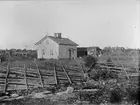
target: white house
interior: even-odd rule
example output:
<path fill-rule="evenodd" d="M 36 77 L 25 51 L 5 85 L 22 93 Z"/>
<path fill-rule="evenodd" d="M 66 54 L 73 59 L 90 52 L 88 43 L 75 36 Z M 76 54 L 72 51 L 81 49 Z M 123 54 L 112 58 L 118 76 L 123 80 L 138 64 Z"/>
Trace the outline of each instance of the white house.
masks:
<path fill-rule="evenodd" d="M 61 33 L 55 33 L 54 36 L 46 36 L 44 37 L 39 41 L 35 44 L 37 49 L 37 58 L 53 59 L 73 58 L 75 59 L 77 56 L 77 46 L 79 45 L 67 38 L 63 38 L 61 37 Z"/>

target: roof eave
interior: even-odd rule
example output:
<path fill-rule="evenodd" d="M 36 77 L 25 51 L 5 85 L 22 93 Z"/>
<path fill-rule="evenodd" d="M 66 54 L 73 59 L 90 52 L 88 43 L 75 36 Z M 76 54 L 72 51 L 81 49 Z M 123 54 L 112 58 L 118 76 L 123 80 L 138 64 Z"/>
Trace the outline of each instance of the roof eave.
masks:
<path fill-rule="evenodd" d="M 59 43 L 59 45 L 65 45 L 76 46 L 80 46 L 77 44 L 65 44 Z"/>
<path fill-rule="evenodd" d="M 40 40 L 36 43 L 34 44 L 37 45 L 38 45 L 42 43 L 48 36 L 47 35 L 45 36 Z"/>

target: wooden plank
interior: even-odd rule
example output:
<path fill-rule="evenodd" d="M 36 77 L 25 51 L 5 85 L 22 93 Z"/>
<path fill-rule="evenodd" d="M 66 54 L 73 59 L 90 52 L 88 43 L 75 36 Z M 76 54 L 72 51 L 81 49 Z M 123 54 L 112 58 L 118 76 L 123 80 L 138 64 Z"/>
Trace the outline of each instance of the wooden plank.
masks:
<path fill-rule="evenodd" d="M 22 70 L 25 68 L 17 67 L 10 67 L 10 69 Z"/>
<path fill-rule="evenodd" d="M 24 74 L 17 74 L 13 73 L 15 74 L 9 73 L 9 76 L 7 77 L 12 78 L 23 78 L 24 76 Z"/>
<path fill-rule="evenodd" d="M 10 77 L 8 76 L 9 79 L 24 79 L 24 77 Z"/>
<path fill-rule="evenodd" d="M 25 85 L 21 85 L 9 84 L 7 87 L 8 92 L 10 90 L 21 90 L 26 89 L 26 86 Z"/>
<path fill-rule="evenodd" d="M 56 72 L 61 72 L 59 73 L 63 72 L 62 73 L 64 72 L 63 69 L 60 70 L 56 68 Z"/>
<path fill-rule="evenodd" d="M 6 77 L 6 73 L 0 73 L 0 77 L 3 77 L 1 78 Z"/>
<path fill-rule="evenodd" d="M 0 93 L 3 92 L 5 85 L 6 84 L 0 84 Z"/>
<path fill-rule="evenodd" d="M 126 71 L 126 67 L 125 69 L 122 63 L 122 65 L 123 69 L 129 81 L 129 77 Z"/>
<path fill-rule="evenodd" d="M 80 90 L 76 90 L 74 91 L 86 92 L 97 92 L 99 90 L 97 89 L 82 89 Z"/>
<path fill-rule="evenodd" d="M 10 70 L 9 74 L 16 75 L 22 75 L 20 76 L 24 75 L 24 72 L 20 72 L 16 71 L 18 72 L 15 71 L 13 72 Z"/>
<path fill-rule="evenodd" d="M 72 82 L 65 69 L 62 64 L 62 69 L 63 69 L 65 74 L 66 74 L 67 77 L 69 82 L 72 83 Z"/>
<path fill-rule="evenodd" d="M 36 82 L 29 82 L 28 84 L 28 88 L 30 84 L 31 85 L 42 87 L 40 83 Z"/>
<path fill-rule="evenodd" d="M 4 82 L 5 84 L 5 78 L 0 78 L 0 82 Z"/>
<path fill-rule="evenodd" d="M 34 74 L 30 73 L 31 74 L 27 73 L 26 76 L 27 77 L 31 77 L 38 78 L 39 77 L 38 74 Z"/>
<path fill-rule="evenodd" d="M 27 81 L 26 74 L 26 65 L 24 63 L 24 78 L 26 89 L 28 89 Z"/>
<path fill-rule="evenodd" d="M 38 66 L 35 61 L 35 64 L 37 68 L 37 70 L 39 77 L 41 84 L 42 87 L 45 87 L 43 85 L 42 78 L 40 74 L 40 72 L 38 68 Z"/>
<path fill-rule="evenodd" d="M 84 77 L 80 76 L 81 77 L 77 76 L 69 75 L 69 76 L 72 80 L 75 79 L 80 79 Z"/>
<path fill-rule="evenodd" d="M 72 72 L 68 72 L 69 75 L 81 76 L 83 76 L 83 73 L 80 73 L 76 72 L 78 73 Z"/>
<path fill-rule="evenodd" d="M 67 77 L 57 77 L 59 81 L 60 80 L 68 80 Z"/>
<path fill-rule="evenodd" d="M 117 73 L 121 72 L 120 73 L 123 71 L 115 70 L 109 70 L 113 72 L 119 72 Z"/>
<path fill-rule="evenodd" d="M 0 72 L 2 73 L 7 71 L 7 68 L 6 67 L 2 68 L 4 67 L 0 68 Z"/>
<path fill-rule="evenodd" d="M 21 83 L 25 84 L 25 80 L 23 79 L 9 79 L 8 77 L 7 82 L 8 83 Z"/>
<path fill-rule="evenodd" d="M 28 87 L 28 88 L 32 89 L 30 88 L 37 88 L 42 86 L 38 84 L 29 84 Z"/>
<path fill-rule="evenodd" d="M 78 70 L 82 67 L 78 66 L 79 67 L 70 66 L 65 65 L 64 67 L 67 68 L 77 70 Z"/>
<path fill-rule="evenodd" d="M 45 73 L 54 73 L 53 70 L 52 70 L 40 69 L 40 72 Z"/>
<path fill-rule="evenodd" d="M 9 62 L 7 66 L 7 71 L 5 80 L 4 91 L 5 94 L 7 87 L 7 80 L 9 73 L 10 69 L 9 68 Z"/>
<path fill-rule="evenodd" d="M 55 84 L 55 80 L 54 77 L 50 77 L 52 78 L 43 79 L 43 83 L 46 84 L 50 84 L 51 83 Z"/>
<path fill-rule="evenodd" d="M 5 67 L 3 66 L 7 65 L 7 62 L 2 62 L 4 63 L 0 63 L 0 67 Z"/>
<path fill-rule="evenodd" d="M 41 72 L 41 76 L 43 77 L 48 76 L 54 76 L 54 74 L 42 74 Z"/>
<path fill-rule="evenodd" d="M 27 79 L 27 84 L 30 85 L 35 85 L 40 84 L 40 79 Z"/>
<path fill-rule="evenodd" d="M 42 79 L 46 79 L 52 77 L 54 78 L 54 76 L 42 76 Z"/>
<path fill-rule="evenodd" d="M 28 79 L 32 80 L 33 79 L 37 80 L 39 78 L 37 77 L 30 77 L 26 76 L 27 81 Z"/>
<path fill-rule="evenodd" d="M 106 68 L 110 69 L 121 70 L 122 70 L 122 67 L 115 67 L 103 66 L 100 65 L 100 68 L 105 68 L 108 69 Z"/>
<path fill-rule="evenodd" d="M 24 71 L 20 71 L 12 70 L 10 68 L 10 73 L 15 74 L 24 74 Z"/>
<path fill-rule="evenodd" d="M 54 75 L 55 83 L 57 86 L 58 82 L 56 72 L 56 68 L 54 64 L 53 67 L 54 65 Z"/>
<path fill-rule="evenodd" d="M 25 85 L 25 83 L 21 83 L 15 82 L 10 82 L 12 83 L 8 83 L 7 87 L 9 85 Z"/>
<path fill-rule="evenodd" d="M 57 77 L 66 77 L 67 78 L 66 74 L 65 73 L 61 74 L 63 73 L 60 74 L 58 71 L 57 73 Z"/>
<path fill-rule="evenodd" d="M 26 67 L 26 72 L 29 73 L 27 72 L 32 73 L 37 73 L 36 69 L 31 69 Z"/>
<path fill-rule="evenodd" d="M 128 74 L 128 76 L 135 76 L 133 77 L 137 76 L 136 77 L 140 76 L 140 74 L 138 73 L 131 73 L 133 74 Z"/>
<path fill-rule="evenodd" d="M 40 74 L 43 75 L 54 74 L 54 68 L 52 71 L 44 70 L 40 69 Z"/>
<path fill-rule="evenodd" d="M 127 74 L 126 69 L 125 70 L 124 66 L 119 59 L 118 57 L 117 59 L 118 63 L 122 66 L 122 69 L 125 73 L 129 81 L 129 78 Z"/>
<path fill-rule="evenodd" d="M 70 82 L 67 80 L 61 80 L 60 79 L 59 84 L 63 84 L 68 83 Z"/>

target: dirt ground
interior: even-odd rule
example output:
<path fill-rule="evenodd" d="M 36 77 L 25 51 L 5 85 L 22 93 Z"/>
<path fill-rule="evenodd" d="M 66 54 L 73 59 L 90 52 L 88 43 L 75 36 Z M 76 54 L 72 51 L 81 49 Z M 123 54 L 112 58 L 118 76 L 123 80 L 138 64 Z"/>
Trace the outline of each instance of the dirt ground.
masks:
<path fill-rule="evenodd" d="M 0 105 L 60 105 L 55 103 L 57 102 L 53 102 L 47 99 L 41 98 L 43 99 L 29 99 L 28 97 L 28 99 L 14 100 L 15 101 L 4 102 L 0 103 Z"/>
<path fill-rule="evenodd" d="M 89 104 L 89 103 L 85 101 L 86 102 L 78 102 L 78 101 L 71 103 L 66 102 L 68 101 L 52 101 L 48 99 L 43 98 L 39 99 L 31 99 L 27 98 L 29 99 L 16 100 L 8 102 L 3 102 L 1 103 L 0 101 L 0 105 L 98 105 L 96 104 Z M 129 103 L 117 104 L 105 103 L 107 104 L 99 104 L 102 105 L 133 105 Z"/>

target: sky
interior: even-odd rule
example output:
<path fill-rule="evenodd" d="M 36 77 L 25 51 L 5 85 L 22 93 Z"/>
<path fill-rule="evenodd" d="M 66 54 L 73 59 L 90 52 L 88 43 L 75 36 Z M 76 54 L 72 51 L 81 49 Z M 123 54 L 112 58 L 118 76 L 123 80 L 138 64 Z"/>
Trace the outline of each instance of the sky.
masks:
<path fill-rule="evenodd" d="M 140 48 L 140 20 L 139 22 L 140 16 L 140 0 L 33 0 L 27 1 L 0 1 L 0 49 L 20 48 L 22 49 L 24 48 L 31 49 L 35 48 L 34 44 L 46 35 L 52 35 L 55 33 L 62 33 L 62 37 L 69 38 L 75 42 L 81 47 L 98 46 L 102 48 L 107 46 L 111 46 L 113 47 L 117 46 L 133 48 Z"/>

